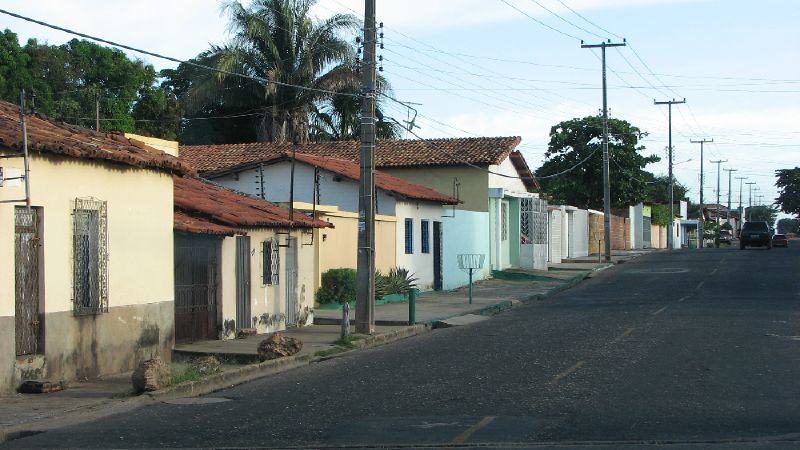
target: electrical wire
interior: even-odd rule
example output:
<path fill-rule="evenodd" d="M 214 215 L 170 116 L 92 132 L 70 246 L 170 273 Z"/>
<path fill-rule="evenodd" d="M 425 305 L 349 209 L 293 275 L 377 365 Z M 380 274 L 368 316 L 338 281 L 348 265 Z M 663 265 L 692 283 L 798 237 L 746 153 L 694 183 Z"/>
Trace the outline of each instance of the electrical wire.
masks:
<path fill-rule="evenodd" d="M 593 32 L 576 24 L 572 22 L 546 7 L 536 0 L 530 0 L 544 10 L 558 18 L 562 21 L 578 29 L 601 39 L 605 39 L 606 37 Z"/>
<path fill-rule="evenodd" d="M 540 25 L 545 27 L 553 31 L 565 36 L 576 40 L 580 40 L 580 38 L 563 31 L 547 24 L 513 5 L 506 0 L 498 0 L 515 10 L 532 20 Z"/>

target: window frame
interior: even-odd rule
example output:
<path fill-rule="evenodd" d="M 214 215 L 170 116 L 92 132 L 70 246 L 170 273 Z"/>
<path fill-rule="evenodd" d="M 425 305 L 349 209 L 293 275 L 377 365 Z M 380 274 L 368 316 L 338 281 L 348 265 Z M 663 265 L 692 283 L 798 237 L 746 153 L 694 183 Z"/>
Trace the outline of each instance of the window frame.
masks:
<path fill-rule="evenodd" d="M 404 218 L 404 232 L 405 232 L 404 236 L 405 254 L 413 254 L 413 218 Z"/>
<path fill-rule="evenodd" d="M 421 253 L 426 254 L 430 254 L 430 221 L 427 219 L 421 219 Z"/>
<path fill-rule="evenodd" d="M 77 198 L 73 201 L 72 216 L 72 297 L 74 315 L 96 315 L 108 312 L 108 238 L 107 201 L 91 198 Z"/>
<path fill-rule="evenodd" d="M 280 275 L 280 258 L 278 241 L 272 238 L 262 241 L 262 284 L 266 286 L 268 285 L 275 286 L 279 285 Z"/>

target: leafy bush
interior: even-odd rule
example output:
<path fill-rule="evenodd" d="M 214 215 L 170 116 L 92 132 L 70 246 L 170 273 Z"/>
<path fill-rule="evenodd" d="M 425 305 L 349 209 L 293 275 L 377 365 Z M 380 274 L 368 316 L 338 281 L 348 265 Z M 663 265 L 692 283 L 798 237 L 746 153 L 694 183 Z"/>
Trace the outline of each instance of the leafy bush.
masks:
<path fill-rule="evenodd" d="M 337 269 L 331 269 L 323 273 L 321 279 L 321 285 L 316 294 L 316 301 L 321 304 L 342 303 L 355 300 L 356 296 L 356 270 L 347 268 L 339 268 Z"/>
<path fill-rule="evenodd" d="M 376 298 L 381 298 L 386 295 L 397 294 L 407 294 L 412 288 L 416 287 L 416 283 L 417 279 L 406 269 L 398 267 L 389 270 L 387 275 L 376 274 Z"/>

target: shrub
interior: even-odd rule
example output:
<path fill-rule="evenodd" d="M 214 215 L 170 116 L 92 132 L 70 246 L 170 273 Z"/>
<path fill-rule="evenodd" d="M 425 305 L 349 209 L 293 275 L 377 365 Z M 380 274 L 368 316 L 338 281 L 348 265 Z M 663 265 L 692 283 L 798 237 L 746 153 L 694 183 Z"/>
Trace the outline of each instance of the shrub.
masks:
<path fill-rule="evenodd" d="M 347 268 L 339 268 L 337 269 L 331 269 L 323 273 L 321 279 L 321 285 L 316 294 L 316 301 L 321 304 L 342 303 L 355 300 L 356 296 L 356 270 Z"/>

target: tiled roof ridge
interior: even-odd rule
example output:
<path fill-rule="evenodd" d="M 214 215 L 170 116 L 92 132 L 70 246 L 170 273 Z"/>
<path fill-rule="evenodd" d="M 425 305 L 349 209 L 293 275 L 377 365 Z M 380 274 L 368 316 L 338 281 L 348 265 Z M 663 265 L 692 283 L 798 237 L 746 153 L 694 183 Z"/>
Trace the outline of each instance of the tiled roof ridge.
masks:
<path fill-rule="evenodd" d="M 280 143 L 265 141 L 248 142 L 244 143 L 210 144 L 198 144 L 180 145 L 180 148 L 219 147 L 245 147 L 250 146 L 254 147 L 261 146 L 288 147 L 296 146 L 301 147 L 308 145 L 318 145 L 342 143 L 359 143 L 359 140 L 338 140 L 336 141 L 320 141 L 310 142 L 306 144 Z M 412 143 L 416 142 L 439 141 L 450 141 L 448 142 L 471 140 L 471 141 L 484 140 L 498 140 L 511 139 L 521 143 L 521 136 L 499 136 L 478 136 L 456 137 L 440 137 L 421 139 L 377 139 L 376 145 L 385 142 L 407 142 Z"/>

